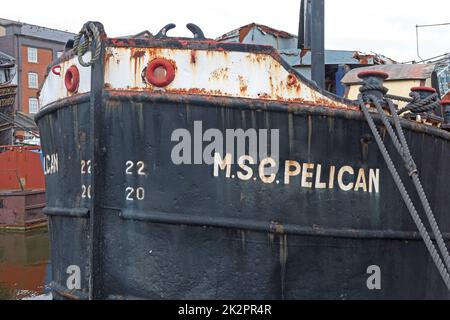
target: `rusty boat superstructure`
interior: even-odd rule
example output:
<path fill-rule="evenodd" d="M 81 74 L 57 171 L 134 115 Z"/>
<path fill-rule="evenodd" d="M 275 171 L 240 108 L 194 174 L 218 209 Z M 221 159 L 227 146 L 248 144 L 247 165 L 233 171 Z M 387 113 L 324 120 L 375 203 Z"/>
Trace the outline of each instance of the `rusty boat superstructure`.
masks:
<path fill-rule="evenodd" d="M 40 155 L 40 148 L 36 146 L 15 145 L 14 133 L 16 129 L 27 130 L 16 119 L 14 107 L 17 90 L 16 79 L 17 67 L 13 58 L 0 51 L 0 230 L 17 231 L 23 231 L 36 228 L 46 227 L 46 218 L 41 211 L 45 206 L 45 184 Z"/>
<path fill-rule="evenodd" d="M 13 108 L 15 102 L 17 87 L 13 82 L 16 74 L 16 66 L 13 58 L 1 52 L 0 53 L 0 145 L 12 144 L 12 130 L 13 124 L 8 120 L 14 115 Z"/>
<path fill-rule="evenodd" d="M 321 90 L 286 63 L 272 47 L 219 42 L 205 39 L 198 27 L 188 25 L 195 35 L 192 39 L 167 37 L 164 31 L 148 39 L 108 38 L 100 23 L 85 24 L 85 35 L 75 40 L 75 49 L 69 50 L 51 66 L 40 92 L 41 110 L 36 118 L 46 159 L 47 208 L 50 224 L 54 297 L 74 299 L 359 299 L 446 299 L 450 296 L 398 191 L 358 102 L 343 99 Z M 436 126 L 406 119 L 400 119 L 407 141 L 424 181 L 424 185 L 446 243 L 450 238 L 450 217 L 446 211 L 450 190 L 447 185 L 450 169 L 450 133 Z M 214 156 L 220 161 L 208 164 L 202 162 L 203 151 L 213 140 L 203 139 L 206 131 L 249 130 L 264 132 L 279 131 L 279 167 L 277 173 L 266 173 L 265 168 L 273 163 L 270 155 L 258 160 L 231 164 L 224 153 Z M 193 152 L 181 163 L 174 163 L 172 156 L 178 141 L 173 132 L 180 130 L 192 133 Z M 374 114 L 374 121 L 386 138 L 381 116 Z M 371 282 L 372 272 L 381 272 L 381 283 Z M 395 155 L 395 147 L 386 140 L 387 149 Z M 265 146 L 272 144 L 270 139 L 259 143 Z M 399 175 L 408 181 L 408 171 Z"/>

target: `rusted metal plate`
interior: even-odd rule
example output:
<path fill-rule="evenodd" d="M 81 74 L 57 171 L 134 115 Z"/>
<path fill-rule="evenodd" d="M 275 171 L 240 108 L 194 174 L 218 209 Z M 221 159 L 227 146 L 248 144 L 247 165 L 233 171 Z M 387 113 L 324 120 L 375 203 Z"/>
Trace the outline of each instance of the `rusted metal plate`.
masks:
<path fill-rule="evenodd" d="M 52 67 L 47 74 L 45 81 L 40 89 L 39 98 L 39 106 L 42 108 L 58 100 L 72 97 L 90 92 L 91 88 L 90 81 L 91 69 L 83 67 L 80 65 L 77 57 L 73 56 L 67 59 L 61 59 L 54 65 Z M 72 93 L 67 90 L 65 83 L 65 75 L 71 66 L 76 66 L 80 74 L 80 82 L 76 92 Z M 91 53 L 89 52 L 84 55 L 83 59 L 87 61 L 90 59 Z M 54 69 L 53 67 L 59 67 Z"/>
<path fill-rule="evenodd" d="M 29 191 L 7 192 L 0 192 L 0 229 L 23 229 L 21 230 L 31 229 L 37 227 L 41 227 L 46 225 L 47 219 L 42 210 L 45 206 L 45 190 L 40 190 L 38 191 Z"/>
<path fill-rule="evenodd" d="M 269 55 L 262 53 L 229 52 L 214 50 L 177 50 L 165 48 L 152 48 L 148 49 L 134 48 L 108 48 L 105 69 L 105 79 L 106 87 L 110 90 L 141 91 L 155 91 L 159 90 L 144 81 L 142 74 L 148 63 L 157 58 L 163 58 L 172 62 L 176 70 L 175 80 L 162 90 L 167 93 L 182 94 L 182 93 L 212 96 L 237 97 L 249 99 L 274 100 L 286 102 L 295 102 L 344 108 L 348 108 L 348 105 L 329 98 L 306 85 L 296 75 L 289 72 Z"/>
<path fill-rule="evenodd" d="M 351 109 L 356 107 L 350 102 L 343 100 L 328 93 L 323 92 L 301 76 L 285 62 L 273 48 L 262 46 L 250 46 L 235 44 L 222 44 L 209 40 L 186 42 L 185 40 L 156 41 L 137 39 L 111 39 L 106 50 L 105 65 L 105 88 L 109 90 L 116 90 L 158 92 L 212 96 L 235 97 L 257 100 L 268 100 L 327 106 L 334 108 Z M 76 58 L 70 57 L 56 64 L 61 67 L 59 76 L 50 71 L 40 94 L 40 107 L 44 108 L 56 101 L 90 92 L 90 69 L 79 66 Z M 171 84 L 163 88 L 154 87 L 146 82 L 142 75 L 149 62 L 158 58 L 167 59 L 175 66 L 175 79 Z M 80 71 L 80 85 L 76 95 L 70 94 L 64 84 L 64 74 L 71 65 L 76 65 Z"/>
<path fill-rule="evenodd" d="M 40 147 L 29 147 L 11 146 L 1 147 L 0 145 L 0 191 L 19 190 L 40 190 L 45 189 L 45 183 L 44 174 L 40 157 Z"/>

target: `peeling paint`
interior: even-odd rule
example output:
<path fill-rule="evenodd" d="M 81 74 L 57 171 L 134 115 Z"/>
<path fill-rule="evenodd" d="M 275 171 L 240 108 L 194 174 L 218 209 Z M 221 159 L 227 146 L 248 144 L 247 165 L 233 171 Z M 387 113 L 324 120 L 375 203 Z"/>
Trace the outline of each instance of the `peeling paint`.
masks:
<path fill-rule="evenodd" d="M 194 41 L 182 39 L 171 39 L 164 48 L 165 41 L 161 41 L 161 47 L 154 46 L 154 42 L 131 39 L 110 39 L 107 43 L 118 45 L 106 47 L 105 62 L 105 89 L 121 91 L 131 90 L 135 91 L 156 92 L 164 89 L 164 93 L 230 97 L 305 104 L 312 106 L 321 106 L 333 108 L 354 110 L 358 107 L 321 92 L 296 74 L 284 67 L 278 54 L 271 47 L 258 46 L 258 51 L 233 51 L 227 50 L 229 44 L 217 45 L 215 41 L 208 40 Z M 176 68 L 174 81 L 163 88 L 157 88 L 146 82 L 142 75 L 148 63 L 157 58 L 163 58 L 171 61 Z M 61 79 L 48 75 L 43 88 L 45 99 L 41 99 L 42 106 L 69 96 Z M 79 67 L 82 71 L 79 94 L 90 92 L 90 68 Z M 77 62 L 77 58 L 73 57 L 61 65 L 61 71 L 63 75 L 68 66 Z M 135 47 L 129 44 L 149 44 L 149 46 Z M 198 43 L 193 47 L 192 43 Z"/>

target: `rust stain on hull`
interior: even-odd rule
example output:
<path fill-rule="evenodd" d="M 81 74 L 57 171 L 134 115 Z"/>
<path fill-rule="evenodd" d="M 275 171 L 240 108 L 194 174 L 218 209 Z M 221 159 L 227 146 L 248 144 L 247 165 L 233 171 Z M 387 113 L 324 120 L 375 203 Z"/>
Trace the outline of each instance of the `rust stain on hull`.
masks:
<path fill-rule="evenodd" d="M 241 95 L 245 96 L 247 93 L 248 87 L 248 83 L 246 79 L 242 76 L 239 76 L 239 81 L 240 91 Z"/>
<path fill-rule="evenodd" d="M 210 80 L 210 81 L 214 81 L 214 80 L 218 81 L 223 80 L 229 80 L 229 76 L 228 71 L 229 73 L 229 68 L 225 67 L 226 68 L 220 68 L 211 73 Z"/>
<path fill-rule="evenodd" d="M 196 64 L 197 60 L 197 54 L 196 50 L 191 50 L 190 61 L 191 64 L 194 65 Z"/>

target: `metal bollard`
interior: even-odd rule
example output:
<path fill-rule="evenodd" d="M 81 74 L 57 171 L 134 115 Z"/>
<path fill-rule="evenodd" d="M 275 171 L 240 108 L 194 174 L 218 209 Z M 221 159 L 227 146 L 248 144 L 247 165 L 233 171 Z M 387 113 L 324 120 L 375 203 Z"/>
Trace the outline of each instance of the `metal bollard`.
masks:
<path fill-rule="evenodd" d="M 368 71 L 363 71 L 358 74 L 358 77 L 363 80 L 363 84 L 360 90 L 364 95 L 370 95 L 376 97 L 380 101 L 382 101 L 388 90 L 383 85 L 384 81 L 389 78 L 388 74 L 384 72 L 375 70 L 366 70 Z"/>
<path fill-rule="evenodd" d="M 413 92 L 418 93 L 421 99 L 424 99 L 428 97 L 437 93 L 437 92 L 434 88 L 425 86 L 418 86 L 420 87 L 415 87 L 411 88 L 411 92 Z M 442 115 L 439 111 L 434 109 L 427 112 L 427 114 L 434 116 L 442 116 Z"/>
<path fill-rule="evenodd" d="M 442 100 L 441 102 L 442 108 L 443 106 L 443 111 L 444 119 L 446 124 L 450 124 L 450 100 Z"/>

